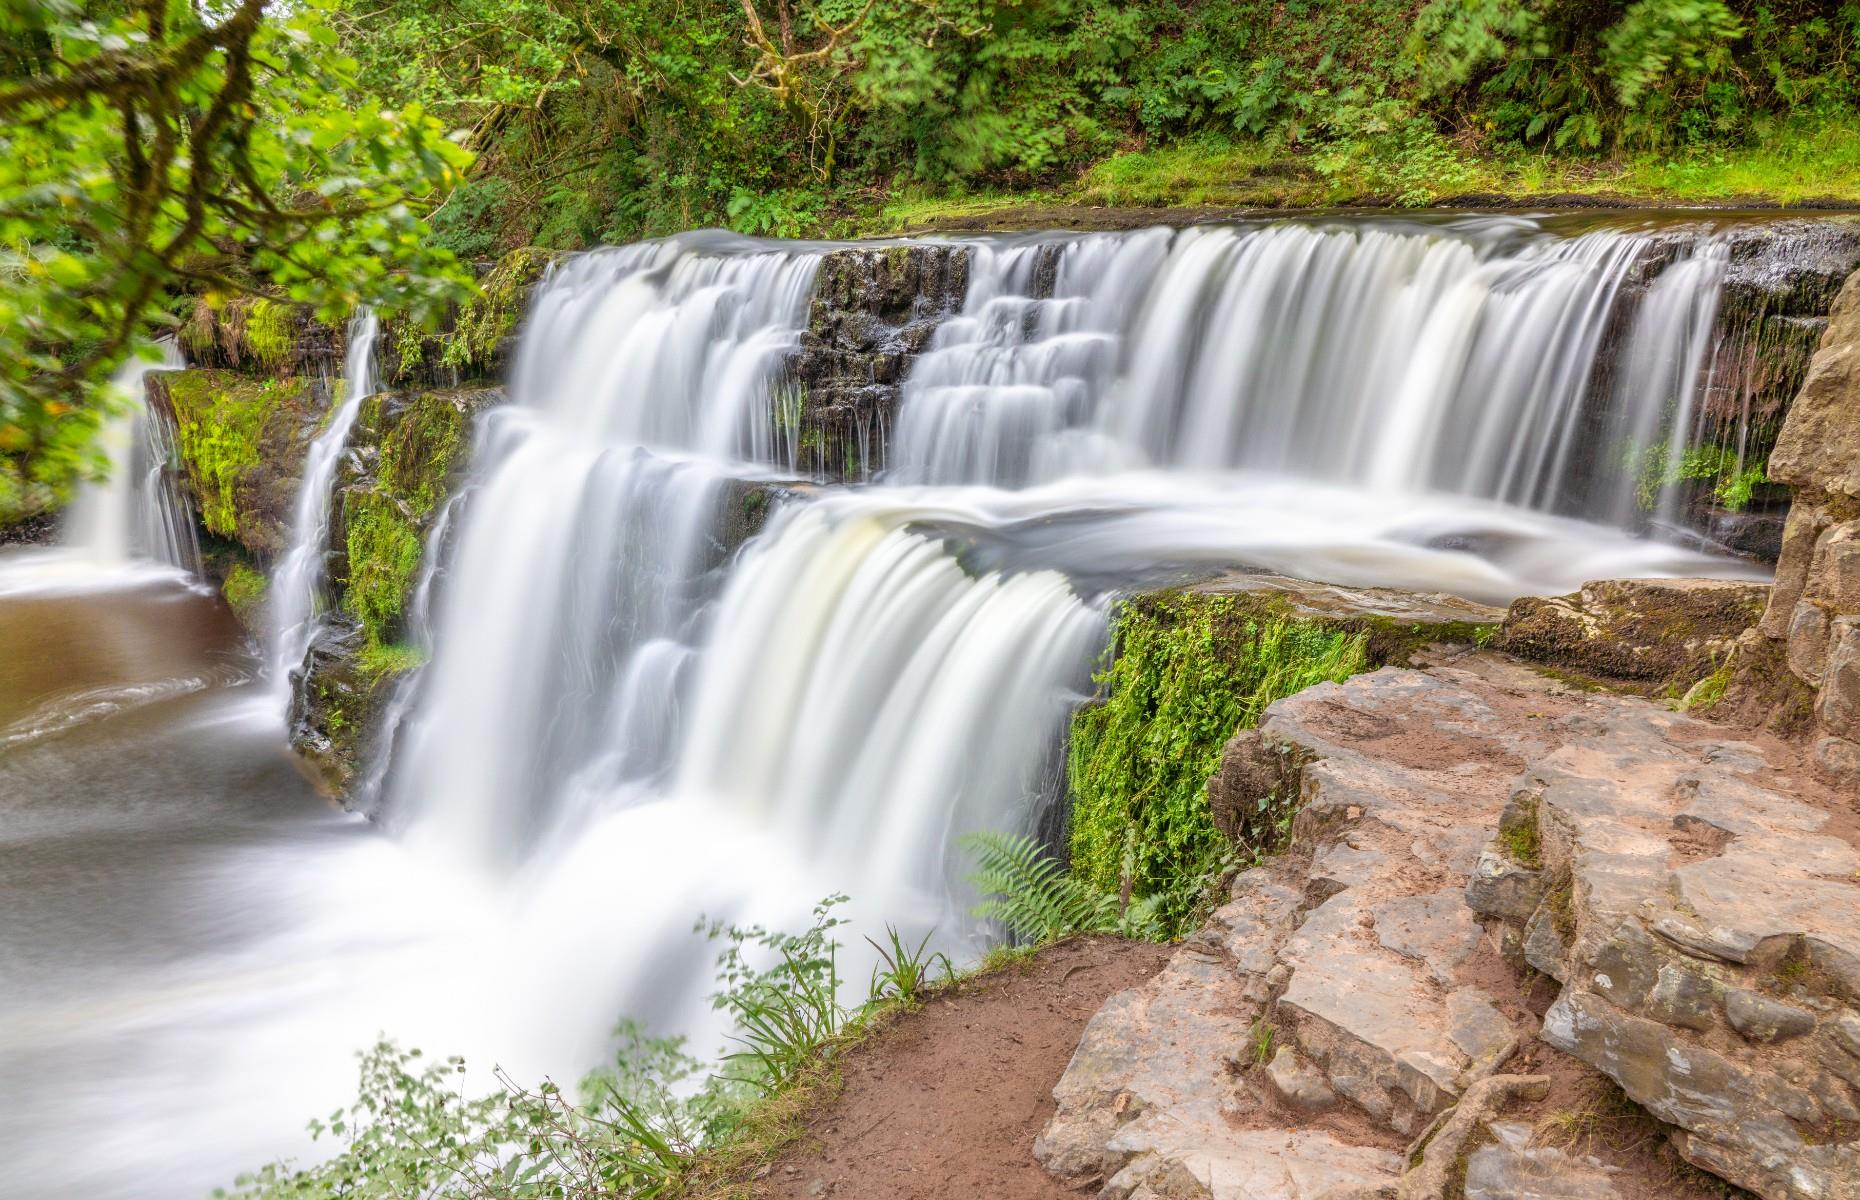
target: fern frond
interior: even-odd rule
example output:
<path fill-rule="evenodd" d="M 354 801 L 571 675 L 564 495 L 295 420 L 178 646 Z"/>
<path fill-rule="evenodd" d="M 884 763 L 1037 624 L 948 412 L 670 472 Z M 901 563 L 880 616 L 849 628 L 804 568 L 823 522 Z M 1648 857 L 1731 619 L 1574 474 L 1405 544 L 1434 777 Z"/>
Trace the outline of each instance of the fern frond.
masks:
<path fill-rule="evenodd" d="M 1115 897 L 1098 891 L 1072 876 L 1065 866 L 1047 854 L 1038 842 L 1027 836 L 990 831 L 973 834 L 963 839 L 963 844 L 975 858 L 976 869 L 968 878 L 985 899 L 972 910 L 976 915 L 1002 923 L 1015 937 L 1041 943 L 1074 932 L 1120 932 L 1124 918 Z"/>

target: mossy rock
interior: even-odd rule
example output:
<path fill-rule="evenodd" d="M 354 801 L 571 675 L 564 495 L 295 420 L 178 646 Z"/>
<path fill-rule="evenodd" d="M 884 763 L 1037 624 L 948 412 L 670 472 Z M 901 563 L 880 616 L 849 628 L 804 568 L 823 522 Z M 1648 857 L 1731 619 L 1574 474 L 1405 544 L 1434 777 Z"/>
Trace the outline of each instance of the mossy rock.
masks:
<path fill-rule="evenodd" d="M 1707 579 L 1603 580 L 1586 584 L 1578 593 L 1560 597 L 1525 597 L 1513 602 L 1504 622 L 1502 645 L 1511 654 L 1581 678 L 1648 694 L 1667 692 L 1678 698 L 1728 662 L 1738 637 L 1761 617 L 1770 592 L 1767 585 Z"/>
<path fill-rule="evenodd" d="M 332 401 L 331 389 L 318 378 L 255 378 L 228 370 L 193 370 L 151 374 L 151 401 L 167 410 L 173 421 L 183 480 L 207 534 L 232 540 L 263 561 L 284 550 L 295 505 L 295 495 L 305 456 Z"/>
<path fill-rule="evenodd" d="M 448 389 L 377 394 L 362 403 L 337 480 L 330 533 L 328 578 L 335 612 L 312 644 L 294 691 L 291 740 L 326 789 L 333 794 L 347 794 L 357 769 L 376 749 L 383 711 L 402 678 L 425 662 L 422 653 L 408 643 L 407 617 L 435 521 L 468 465 L 474 419 L 481 410 L 502 400 L 500 389 Z"/>
<path fill-rule="evenodd" d="M 333 796 L 349 794 L 357 772 L 380 746 L 383 714 L 402 678 L 425 661 L 416 648 L 396 645 L 370 647 L 359 623 L 340 614 L 322 628 L 301 669 L 301 678 L 293 693 L 290 717 L 291 745 L 305 760 L 322 789 Z"/>

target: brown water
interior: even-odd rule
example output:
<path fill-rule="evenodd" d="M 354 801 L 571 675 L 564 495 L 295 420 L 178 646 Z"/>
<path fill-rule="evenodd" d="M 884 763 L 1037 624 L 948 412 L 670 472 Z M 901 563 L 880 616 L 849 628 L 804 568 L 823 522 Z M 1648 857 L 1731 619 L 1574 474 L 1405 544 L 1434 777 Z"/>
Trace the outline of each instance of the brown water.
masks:
<path fill-rule="evenodd" d="M 364 973 L 377 943 L 363 909 L 383 872 L 355 868 L 386 840 L 315 795 L 292 764 L 264 691 L 250 683 L 250 652 L 223 605 L 167 576 L 122 576 L 123 587 L 35 594 L 0 587 L 0 1080 L 0 1194 L 11 1198 L 196 1196 L 300 1142 L 304 1118 L 348 1094 L 353 1050 L 373 1037 L 372 1016 L 343 1010 L 342 997 Z M 0 581 L 19 582 L 16 557 L 0 559 Z"/>

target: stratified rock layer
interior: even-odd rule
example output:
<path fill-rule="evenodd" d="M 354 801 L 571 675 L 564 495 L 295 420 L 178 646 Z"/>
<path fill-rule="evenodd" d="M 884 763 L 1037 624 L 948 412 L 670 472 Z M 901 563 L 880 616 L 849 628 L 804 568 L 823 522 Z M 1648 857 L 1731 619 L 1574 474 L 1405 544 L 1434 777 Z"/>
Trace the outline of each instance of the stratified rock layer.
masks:
<path fill-rule="evenodd" d="M 1860 933 L 1860 857 L 1822 809 L 1784 793 L 1794 781 L 1756 745 L 1723 740 L 1721 729 L 1635 698 L 1578 692 L 1490 653 L 1461 653 L 1424 670 L 1386 669 L 1278 701 L 1256 733 L 1235 738 L 1217 782 L 1297 788 L 1302 803 L 1288 855 L 1239 876 L 1230 899 L 1157 977 L 1101 1009 L 1054 1093 L 1058 1110 L 1035 1149 L 1049 1170 L 1109 1197 L 1322 1197 L 1438 1194 L 1435 1177 L 1461 1179 L 1465 1196 L 1616 1196 L 1621 1164 L 1564 1152 L 1531 1137 L 1540 1081 L 1501 1074 L 1516 1057 L 1555 1057 L 1564 1072 L 1602 1071 L 1665 1123 L 1684 1157 L 1771 1200 L 1852 1200 L 1860 1186 L 1860 1036 Z M 1564 982 L 1541 1027 L 1524 989 L 1527 964 Z"/>
<path fill-rule="evenodd" d="M 942 319 L 960 308 L 968 285 L 969 249 L 944 243 L 840 249 L 823 256 L 815 280 L 808 327 L 789 370 L 790 384 L 776 390 L 774 418 L 778 435 L 790 439 L 795 467 L 802 472 L 836 480 L 858 480 L 883 467 L 888 430 L 894 425 L 900 387 L 912 360 L 928 345 Z"/>
<path fill-rule="evenodd" d="M 1739 691 L 1773 696 L 1779 647 L 1783 667 L 1807 688 L 1808 697 L 1799 707 L 1811 708 L 1817 760 L 1826 776 L 1860 793 L 1860 273 L 1850 278 L 1837 299 L 1800 394 L 1791 408 L 1767 467 L 1772 479 L 1791 485 L 1795 494 L 1778 563 L 1774 590 L 1739 680 Z M 1795 723 L 1787 693 L 1775 699 L 1780 721 Z"/>

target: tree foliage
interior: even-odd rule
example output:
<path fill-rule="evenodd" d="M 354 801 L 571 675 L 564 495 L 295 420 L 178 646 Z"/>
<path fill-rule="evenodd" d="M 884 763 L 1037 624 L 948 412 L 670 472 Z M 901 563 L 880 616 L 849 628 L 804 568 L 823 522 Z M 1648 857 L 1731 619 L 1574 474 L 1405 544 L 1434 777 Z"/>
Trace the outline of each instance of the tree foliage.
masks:
<path fill-rule="evenodd" d="M 394 309 L 427 306 L 464 286 L 451 255 L 428 244 L 420 214 L 425 203 L 457 182 L 470 157 L 418 103 L 384 107 L 356 94 L 352 62 L 336 50 L 324 0 L 0 0 L 0 340 L 0 451 L 41 485 L 60 489 L 89 465 L 83 455 L 103 415 L 103 383 L 123 360 L 172 327 L 183 291 L 219 298 L 261 290 L 338 318 L 364 299 Z"/>

